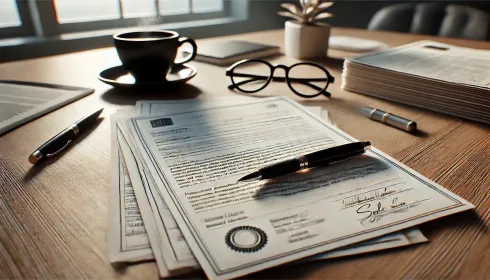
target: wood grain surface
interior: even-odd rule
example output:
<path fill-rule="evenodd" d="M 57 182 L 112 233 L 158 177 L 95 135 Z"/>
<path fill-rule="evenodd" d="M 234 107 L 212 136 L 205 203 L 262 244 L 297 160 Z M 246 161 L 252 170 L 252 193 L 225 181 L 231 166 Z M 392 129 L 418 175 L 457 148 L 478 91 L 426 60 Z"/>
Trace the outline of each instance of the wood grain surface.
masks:
<path fill-rule="evenodd" d="M 107 48 L 44 58 L 0 64 L 0 79 L 7 79 L 51 83 L 96 88 L 95 93 L 0 136 L 0 278 L 93 279 L 123 278 L 154 279 L 158 277 L 156 265 L 150 262 L 128 265 L 110 265 L 107 255 L 107 212 L 110 181 L 110 127 L 109 116 L 118 109 L 129 108 L 139 99 L 176 99 L 222 97 L 232 97 L 237 94 L 227 89 L 229 78 L 225 76 L 224 68 L 196 62 L 190 63 L 198 68 L 198 75 L 182 88 L 149 92 L 131 92 L 115 89 L 98 81 L 97 74 L 105 68 L 120 64 L 114 48 Z M 375 146 L 424 175 L 473 203 L 477 209 L 423 224 L 420 229 L 429 239 L 430 243 L 332 260 L 298 264 L 287 267 L 273 268 L 246 277 L 251 278 L 365 279 L 424 278 L 488 279 L 490 275 L 490 241 L 489 237 L 490 205 L 490 132 L 489 126 L 340 90 L 343 58 L 355 54 L 329 50 L 329 58 L 314 60 L 325 66 L 337 79 L 331 87 L 332 98 L 319 97 L 312 100 L 305 100 L 292 94 L 286 84 L 275 83 L 256 96 L 286 95 L 306 105 L 321 106 L 329 111 L 331 119 L 342 129 L 358 139 L 370 140 Z M 104 107 L 103 120 L 88 133 L 84 133 L 65 153 L 55 159 L 32 167 L 26 159 L 38 146 L 82 116 L 99 107 Z M 490 49 L 490 43 L 385 32 L 371 32 L 356 29 L 334 28 L 333 35 L 353 36 L 379 40 L 394 46 L 425 39 L 481 49 Z M 417 122 L 421 132 L 414 136 L 360 116 L 359 109 L 362 105 L 377 108 L 403 116 Z M 283 45 L 283 30 L 277 30 L 210 39 L 206 41 L 236 39 Z M 282 56 L 268 60 L 273 63 L 292 64 L 298 60 Z M 186 277 L 206 277 L 201 272 Z"/>

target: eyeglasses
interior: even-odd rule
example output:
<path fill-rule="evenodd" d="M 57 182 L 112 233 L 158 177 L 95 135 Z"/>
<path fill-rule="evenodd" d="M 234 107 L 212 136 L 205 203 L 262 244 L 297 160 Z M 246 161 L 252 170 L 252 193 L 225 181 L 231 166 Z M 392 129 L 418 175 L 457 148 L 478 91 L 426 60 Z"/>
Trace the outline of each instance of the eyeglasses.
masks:
<path fill-rule="evenodd" d="M 228 88 L 238 90 L 245 93 L 255 93 L 265 88 L 271 81 L 286 82 L 291 90 L 296 94 L 302 97 L 311 98 L 318 96 L 322 94 L 328 97 L 332 95 L 326 91 L 329 84 L 334 82 L 334 77 L 323 67 L 317 64 L 308 62 L 303 62 L 295 64 L 289 67 L 281 64 L 271 65 L 268 61 L 252 59 L 250 60 L 243 60 L 236 63 L 229 67 L 226 71 L 226 76 L 230 76 L 232 84 Z M 279 68 L 285 69 L 285 77 L 274 77 L 274 71 Z"/>

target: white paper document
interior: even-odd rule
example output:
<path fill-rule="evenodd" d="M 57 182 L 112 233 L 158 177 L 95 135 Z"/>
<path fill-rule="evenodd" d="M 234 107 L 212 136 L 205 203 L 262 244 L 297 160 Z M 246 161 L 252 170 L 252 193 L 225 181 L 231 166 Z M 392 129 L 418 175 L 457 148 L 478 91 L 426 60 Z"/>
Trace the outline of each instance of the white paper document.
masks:
<path fill-rule="evenodd" d="M 150 232 L 149 235 L 154 235 L 164 243 L 161 253 L 170 275 L 177 275 L 192 269 L 201 269 L 194 257 L 178 226 L 172 216 L 151 177 L 146 175 L 146 170 L 143 170 L 144 176 L 140 176 L 141 169 L 133 172 L 133 179 L 139 182 L 135 185 L 145 186 L 140 191 L 144 200 L 139 202 L 150 206 L 153 212 L 153 216 L 141 216 L 125 160 L 136 162 L 136 158 L 133 152 L 123 156 L 120 146 L 125 144 L 119 142 L 126 142 L 118 138 L 119 143 L 113 143 L 113 152 L 118 155 L 113 155 L 114 167 L 114 183 L 110 203 L 110 218 L 109 229 L 110 257 L 111 261 L 126 262 L 153 259 L 143 221 L 150 219 L 149 223 L 161 224 L 157 229 L 164 234 Z M 417 228 L 390 234 L 342 249 L 320 254 L 304 260 L 305 261 L 325 259 L 363 253 L 390 248 L 404 246 L 428 241 Z M 211 101 L 184 100 L 180 101 L 141 101 L 136 104 L 136 108 L 140 108 L 140 115 L 148 115 L 176 111 L 184 111 L 194 104 L 200 104 L 200 108 L 236 103 L 236 99 L 218 99 Z M 125 138 L 131 138 L 131 135 L 127 132 L 125 122 L 121 120 L 135 114 L 127 110 L 112 116 L 116 129 L 121 131 Z M 319 107 L 304 107 L 317 116 L 321 116 L 324 121 L 331 123 L 327 111 Z M 133 247 L 120 245 L 129 243 L 134 243 Z M 408 232 L 417 238 L 408 238 Z M 133 141 L 128 141 L 130 147 Z M 142 181 L 143 177 L 149 180 Z"/>
<path fill-rule="evenodd" d="M 6 81 L 0 81 L 0 135 L 26 122 L 49 112 L 89 94 L 93 92 L 92 89 L 42 84 L 24 82 Z"/>
<path fill-rule="evenodd" d="M 111 117 L 113 127 L 116 138 L 115 146 L 120 146 L 121 154 L 123 159 L 128 167 L 128 171 L 138 206 L 141 210 L 141 217 L 144 223 L 153 254 L 158 266 L 161 277 L 167 277 L 177 275 L 198 267 L 198 265 L 175 223 L 171 214 L 165 214 L 169 211 L 164 204 L 157 191 L 154 190 L 151 183 L 153 179 L 149 176 L 142 165 L 135 160 L 135 156 L 131 147 L 132 143 L 128 133 L 124 133 L 124 127 L 118 125 L 117 120 L 125 114 L 116 114 Z M 186 246 L 183 248 L 177 245 L 182 243 Z"/>
<path fill-rule="evenodd" d="M 368 152 L 363 156 L 324 168 L 314 168 L 305 172 L 288 175 L 276 180 L 237 184 L 237 179 L 266 164 L 329 147 L 348 143 L 356 140 L 324 122 L 293 101 L 286 98 L 269 98 L 207 109 L 153 116 L 131 118 L 129 123 L 139 151 L 159 190 L 199 263 L 209 277 L 221 279 L 236 277 L 404 229 L 440 217 L 473 208 L 474 206 L 376 149 Z"/>
<path fill-rule="evenodd" d="M 122 155 L 119 145 L 113 145 L 112 160 L 113 175 L 109 201 L 108 237 L 109 251 L 109 260 L 112 262 L 133 262 L 145 260 L 150 260 L 154 258 L 151 249 L 147 234 L 143 222 L 136 199 L 125 161 Z"/>
<path fill-rule="evenodd" d="M 309 257 L 302 260 L 307 261 L 312 261 L 325 259 L 329 259 L 360 254 L 387 249 L 411 245 L 412 245 L 429 241 L 428 240 L 417 227 L 416 227 L 389 234 L 376 238 L 344 247 Z"/>

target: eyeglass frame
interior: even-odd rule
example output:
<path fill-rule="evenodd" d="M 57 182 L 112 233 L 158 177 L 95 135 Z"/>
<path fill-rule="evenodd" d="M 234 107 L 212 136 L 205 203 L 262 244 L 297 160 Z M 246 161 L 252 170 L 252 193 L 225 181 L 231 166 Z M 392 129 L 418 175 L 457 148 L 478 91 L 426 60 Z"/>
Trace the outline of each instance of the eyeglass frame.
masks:
<path fill-rule="evenodd" d="M 267 87 L 272 80 L 277 81 L 286 82 L 291 90 L 298 95 L 305 98 L 313 98 L 322 94 L 330 98 L 330 93 L 326 91 L 330 83 L 334 83 L 335 79 L 322 65 L 309 62 L 302 62 L 291 65 L 293 66 L 288 66 L 281 64 L 277 64 L 273 65 L 267 61 L 258 59 L 245 59 L 235 63 L 226 69 L 226 76 L 230 77 L 232 84 L 228 86 L 228 89 L 237 89 L 242 92 L 249 93 L 255 93 Z M 307 65 L 319 68 L 324 71 L 327 77 L 326 87 L 322 88 L 309 82 L 318 81 L 318 78 L 289 78 L 289 71 L 294 67 L 299 65 Z M 242 74 L 237 76 L 234 70 L 237 66 L 249 62 L 260 62 L 270 67 L 270 75 L 269 77 L 250 74 Z M 299 80 L 304 84 L 320 91 L 314 95 L 305 95 L 295 90 L 291 84 L 291 80 Z M 266 83 L 258 89 L 254 90 L 246 90 L 239 87 L 241 83 L 245 84 L 257 80 L 252 78 L 267 78 Z M 279 68 L 285 70 L 285 77 L 274 77 L 274 71 Z M 236 84 L 233 78 L 233 74 L 237 77 L 249 77 L 253 80 L 242 81 Z M 325 79 L 321 78 L 322 82 Z"/>

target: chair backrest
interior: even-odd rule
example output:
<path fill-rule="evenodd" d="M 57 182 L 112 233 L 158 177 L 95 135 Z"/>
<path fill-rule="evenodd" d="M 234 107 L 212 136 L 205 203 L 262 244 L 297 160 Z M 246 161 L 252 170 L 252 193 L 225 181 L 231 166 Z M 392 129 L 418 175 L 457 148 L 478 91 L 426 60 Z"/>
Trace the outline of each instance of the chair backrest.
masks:
<path fill-rule="evenodd" d="M 405 3 L 388 6 L 378 11 L 372 18 L 367 29 L 376 30 L 382 30 L 441 36 L 444 37 L 453 37 L 477 40 L 490 40 L 490 16 L 485 12 L 471 7 L 451 4 L 447 5 L 436 3 Z"/>

